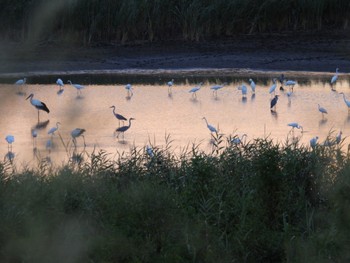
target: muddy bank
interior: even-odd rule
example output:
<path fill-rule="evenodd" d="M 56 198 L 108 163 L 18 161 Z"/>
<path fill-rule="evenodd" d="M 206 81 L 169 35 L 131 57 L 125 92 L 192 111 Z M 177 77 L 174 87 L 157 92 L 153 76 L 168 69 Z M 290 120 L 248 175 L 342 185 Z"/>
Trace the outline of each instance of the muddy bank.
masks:
<path fill-rule="evenodd" d="M 261 37 L 243 36 L 235 39 L 194 43 L 175 42 L 149 43 L 122 45 L 103 44 L 92 47 L 75 47 L 67 45 L 61 46 L 53 43 L 29 47 L 25 44 L 4 42 L 1 43 L 0 66 L 0 76 L 17 77 L 45 74 L 70 74 L 74 72 L 120 74 L 136 72 L 148 74 L 152 72 L 158 74 L 162 72 L 179 72 L 183 74 L 189 70 L 206 71 L 213 74 L 224 69 L 227 74 L 234 72 L 267 71 L 302 71 L 325 72 L 333 73 L 338 66 L 342 73 L 350 72 L 350 38 L 343 36 L 329 38 L 325 36 L 307 36 L 299 37 L 284 35 Z"/>

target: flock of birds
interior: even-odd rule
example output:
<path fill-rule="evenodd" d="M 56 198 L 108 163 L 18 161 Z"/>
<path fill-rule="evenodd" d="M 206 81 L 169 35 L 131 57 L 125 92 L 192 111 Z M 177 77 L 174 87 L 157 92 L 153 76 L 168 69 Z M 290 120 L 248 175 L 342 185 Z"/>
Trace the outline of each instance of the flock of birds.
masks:
<path fill-rule="evenodd" d="M 293 80 L 287 80 L 282 73 L 279 78 L 273 78 L 273 83 L 269 90 L 269 94 L 271 94 L 270 105 L 270 109 L 272 113 L 276 112 L 279 95 L 276 94 L 277 84 L 277 80 L 281 84 L 279 89 L 282 93 L 286 90 L 286 95 L 290 98 L 294 91 L 294 87 L 298 83 Z M 119 140 L 119 136 L 121 133 L 124 141 L 124 133 L 130 129 L 133 118 L 128 119 L 116 111 L 116 107 L 113 105 L 110 107 L 114 116 L 119 122 L 119 126 L 115 131 L 116 136 Z M 38 116 L 38 124 L 40 119 L 40 110 L 49 113 L 50 111 L 48 107 L 44 102 L 34 98 L 34 94 L 32 93 L 25 99 L 30 101 L 31 105 L 37 110 Z M 82 128 L 76 128 L 70 133 L 75 149 L 77 146 L 76 141 L 78 137 L 82 137 L 84 141 L 84 147 L 86 146 L 85 141 L 84 134 L 86 130 Z M 14 135 L 7 135 L 5 138 L 8 144 L 8 156 L 13 157 L 12 146 L 15 140 Z M 203 84 L 202 82 L 188 91 L 191 95 L 193 99 L 197 99 L 197 93 L 202 89 Z M 81 96 L 85 86 L 73 83 L 69 80 L 66 82 L 77 90 L 77 96 Z M 325 140 L 324 145 L 327 146 L 340 143 L 342 139 L 342 131 L 340 131 L 333 142 Z M 214 96 L 218 96 L 218 91 L 222 89 L 227 85 L 226 81 L 225 84 L 210 86 Z M 338 78 L 339 70 L 337 67 L 335 74 L 330 81 L 331 89 L 336 92 L 334 86 Z M 300 129 L 303 133 L 303 128 L 298 122 L 294 122 L 286 124 L 291 127 L 291 133 L 296 129 Z M 230 142 L 237 145 L 242 143 L 247 134 L 244 134 L 240 137 L 234 137 Z M 59 77 L 56 82 L 59 87 L 57 94 L 62 94 L 64 91 L 64 82 Z M 207 118 L 203 117 L 207 127 L 211 133 L 218 133 L 218 131 L 213 125 L 209 124 Z M 238 87 L 242 94 L 242 98 L 247 97 L 248 89 L 244 83 Z M 60 122 L 57 122 L 55 126 L 48 130 L 48 135 L 53 136 L 58 131 Z M 255 94 L 256 89 L 256 85 L 253 79 L 249 78 L 249 83 L 252 94 Z M 125 88 L 130 99 L 133 95 L 133 89 L 131 84 L 127 84 Z M 173 79 L 167 83 L 169 97 L 172 93 L 172 88 L 174 85 L 174 79 Z M 314 136 L 310 141 L 310 146 L 314 148 L 317 144 L 318 136 Z M 15 85 L 22 86 L 26 84 L 26 78 L 16 80 Z M 318 105 L 318 109 L 322 116 L 328 113 L 326 109 L 319 104 Z M 350 101 L 346 99 L 345 94 L 341 92 L 344 102 L 350 111 Z M 38 135 L 36 129 L 32 129 L 33 145 L 35 147 L 35 140 Z M 148 145 L 145 150 L 150 156 L 154 155 L 152 148 Z M 52 139 L 49 139 L 46 144 L 46 148 L 51 148 L 52 144 Z M 124 125 L 124 121 L 128 121 L 128 125 Z M 120 126 L 120 122 L 122 122 L 124 126 Z"/>

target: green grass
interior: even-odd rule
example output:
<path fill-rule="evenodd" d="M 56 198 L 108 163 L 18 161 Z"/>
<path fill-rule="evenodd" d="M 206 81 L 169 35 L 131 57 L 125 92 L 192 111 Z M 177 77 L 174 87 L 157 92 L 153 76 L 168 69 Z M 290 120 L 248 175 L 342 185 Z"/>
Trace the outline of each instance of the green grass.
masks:
<path fill-rule="evenodd" d="M 260 33 L 314 31 L 327 30 L 341 30 L 348 29 L 350 6 L 348 0 L 218 0 L 214 1 L 204 0 L 122 0 L 118 1 L 110 0 L 101 1 L 89 0 L 51 0 L 15 1 L 3 0 L 2 7 L 0 11 L 0 33 L 3 38 L 17 39 L 37 43 L 43 41 L 66 41 L 70 43 L 89 44 L 97 42 L 114 42 L 118 43 L 175 39 L 195 41 L 228 37 L 232 37 L 238 34 L 251 34 Z"/>
<path fill-rule="evenodd" d="M 70 162 L 55 171 L 45 166 L 18 172 L 7 163 L 0 163 L 0 262 L 7 262 L 317 262 L 345 262 L 349 260 L 350 209 L 350 170 L 349 157 L 336 145 L 328 147 L 319 146 L 312 150 L 296 142 L 277 144 L 268 139 L 259 139 L 239 145 L 226 144 L 221 135 L 213 135 L 213 153 L 205 154 L 196 145 L 180 154 L 173 154 L 170 137 L 165 148 L 154 148 L 154 157 L 148 156 L 144 149 L 135 149 L 129 154 L 120 154 L 116 160 L 103 151 L 91 154 L 85 161 L 78 163 Z"/>

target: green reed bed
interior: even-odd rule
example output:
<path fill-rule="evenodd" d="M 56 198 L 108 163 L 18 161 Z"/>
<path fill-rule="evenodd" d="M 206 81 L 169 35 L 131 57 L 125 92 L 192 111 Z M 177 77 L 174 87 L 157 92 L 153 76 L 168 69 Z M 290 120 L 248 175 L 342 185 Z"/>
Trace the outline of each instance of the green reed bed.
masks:
<path fill-rule="evenodd" d="M 34 41 L 53 41 L 64 40 L 70 44 L 74 42 L 87 44 L 100 41 L 117 42 L 166 40 L 170 39 L 191 40 L 213 39 L 219 37 L 228 37 L 243 34 L 324 30 L 341 30 L 348 29 L 350 10 L 349 0 L 218 0 L 214 1 L 204 0 L 107 0 L 103 1 L 89 0 L 47 0 L 17 1 L 3 0 L 0 12 L 0 35 L 7 38 Z"/>
<path fill-rule="evenodd" d="M 347 262 L 350 256 L 348 251 L 350 228 L 350 171 L 349 156 L 335 144 L 327 147 L 318 146 L 313 150 L 296 142 L 276 143 L 269 139 L 259 139 L 238 145 L 227 144 L 222 136 L 216 135 L 213 139 L 213 152 L 209 154 L 202 152 L 197 145 L 175 155 L 170 142 L 163 148 L 154 148 L 154 157 L 149 156 L 144 149 L 134 149 L 128 154 L 120 154 L 115 158 L 102 151 L 88 156 L 83 153 L 84 160 L 78 163 L 71 161 L 59 169 L 52 169 L 47 166 L 16 172 L 9 162 L 0 164 L 0 262 Z"/>

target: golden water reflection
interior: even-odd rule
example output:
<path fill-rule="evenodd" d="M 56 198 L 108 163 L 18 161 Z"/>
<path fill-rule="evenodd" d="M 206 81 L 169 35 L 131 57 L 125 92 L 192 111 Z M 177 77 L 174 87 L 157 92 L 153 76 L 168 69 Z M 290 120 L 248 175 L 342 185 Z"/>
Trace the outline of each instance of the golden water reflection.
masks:
<path fill-rule="evenodd" d="M 308 145 L 311 138 L 319 136 L 318 142 L 322 144 L 331 130 L 335 135 L 341 130 L 344 136 L 350 135 L 350 114 L 340 92 L 344 92 L 346 97 L 350 99 L 349 83 L 338 81 L 333 92 L 328 84 L 312 80 L 302 85 L 296 85 L 290 97 L 286 91 L 276 90 L 279 95 L 276 111 L 270 112 L 270 101 L 272 97 L 268 91 L 273 81 L 262 83 L 256 82 L 256 92 L 252 95 L 247 78 L 230 83 L 214 94 L 210 87 L 216 83 L 205 83 L 195 96 L 188 92 L 195 84 L 174 84 L 169 94 L 167 85 L 133 85 L 132 94 L 125 89 L 125 85 L 87 85 L 79 96 L 73 86 L 65 85 L 63 92 L 55 85 L 24 85 L 19 93 L 15 85 L 0 85 L 0 103 L 1 107 L 0 130 L 1 137 L 11 134 L 16 137 L 9 155 L 7 143 L 3 138 L 0 142 L 0 153 L 5 159 L 10 157 L 20 165 L 34 165 L 43 160 L 59 165 L 65 162 L 72 154 L 89 153 L 103 149 L 113 156 L 124 151 L 128 152 L 133 147 L 144 147 L 148 145 L 163 147 L 171 139 L 172 150 L 180 152 L 185 148 L 194 144 L 204 151 L 211 151 L 210 132 L 203 117 L 222 134 L 227 137 L 246 134 L 246 140 L 262 137 L 268 137 L 283 142 L 289 136 L 299 137 L 301 142 Z M 111 105 L 116 105 L 116 112 L 128 118 L 134 118 L 129 128 L 117 138 L 115 131 L 119 126 L 119 121 L 112 112 Z M 40 112 L 40 120 L 37 119 L 37 110 L 25 98 L 32 92 L 35 98 L 45 102 L 51 113 Z M 85 146 L 82 138 L 78 136 L 76 146 L 72 142 L 71 131 L 76 128 L 82 128 L 86 130 L 84 134 Z M 304 133 L 297 129 L 292 132 L 287 123 L 296 122 L 303 126 Z M 52 136 L 47 133 L 50 128 L 55 127 L 57 122 L 61 123 L 57 132 Z M 244 97 L 238 87 L 243 82 L 248 88 L 248 92 Z M 323 116 L 318 110 L 318 103 L 329 112 Z M 31 136 L 34 130 L 38 133 L 36 137 Z M 128 126 L 128 120 L 120 125 Z"/>

